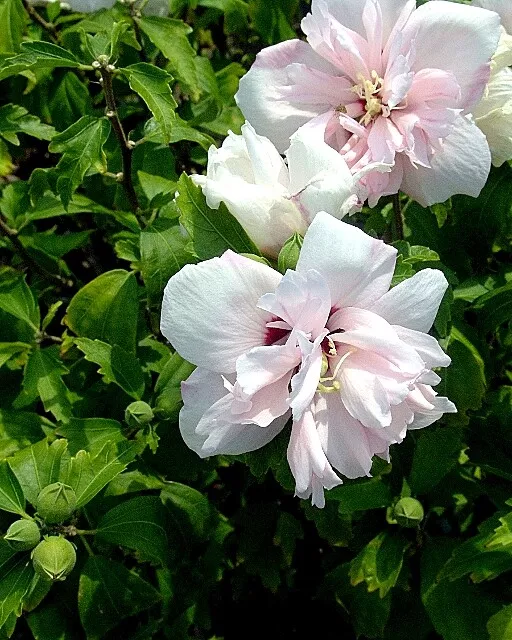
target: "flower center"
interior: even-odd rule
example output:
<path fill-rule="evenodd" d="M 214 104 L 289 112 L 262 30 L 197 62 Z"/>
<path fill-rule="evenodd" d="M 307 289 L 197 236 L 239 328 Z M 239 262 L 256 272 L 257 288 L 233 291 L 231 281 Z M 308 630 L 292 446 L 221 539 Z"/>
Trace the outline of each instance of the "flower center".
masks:
<path fill-rule="evenodd" d="M 360 73 L 357 77 L 359 84 L 354 85 L 351 90 L 358 96 L 361 101 L 364 101 L 364 109 L 366 113 L 361 118 L 359 123 L 366 127 L 374 118 L 387 109 L 382 103 L 381 94 L 383 87 L 383 80 L 374 69 L 371 73 L 371 80 L 366 78 Z"/>
<path fill-rule="evenodd" d="M 327 376 L 330 366 L 329 359 L 332 359 L 338 356 L 338 354 L 334 342 L 329 338 L 327 338 L 331 346 L 326 354 L 325 350 L 322 356 L 322 361 L 321 376 L 317 388 L 317 392 L 322 393 L 332 393 L 340 390 L 340 383 L 337 377 L 342 366 L 346 359 L 355 351 L 354 349 L 350 350 L 341 357 L 334 368 L 332 375 Z"/>

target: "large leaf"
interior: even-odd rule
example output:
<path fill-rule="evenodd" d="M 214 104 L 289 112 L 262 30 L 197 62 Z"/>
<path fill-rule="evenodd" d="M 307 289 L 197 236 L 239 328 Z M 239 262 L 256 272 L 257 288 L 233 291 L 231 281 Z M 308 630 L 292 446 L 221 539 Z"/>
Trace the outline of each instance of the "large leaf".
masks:
<path fill-rule="evenodd" d="M 155 305 L 161 304 L 163 291 L 170 277 L 179 271 L 184 265 L 193 261 L 191 254 L 185 248 L 187 240 L 184 236 L 180 227 L 170 220 L 158 219 L 140 234 L 141 270 L 150 304 Z"/>
<path fill-rule="evenodd" d="M 389 486 L 379 477 L 377 477 L 348 484 L 344 484 L 331 490 L 326 496 L 329 501 L 339 501 L 341 513 L 350 513 L 363 510 L 380 508 L 389 506 L 392 501 L 392 494 Z"/>
<path fill-rule="evenodd" d="M 82 68 L 84 67 L 75 57 L 72 53 L 61 47 L 48 42 L 38 41 L 22 43 L 20 47 L 21 53 L 14 57 L 7 59 L 4 64 L 0 69 L 0 80 L 27 70 L 34 69 L 51 69 L 59 67 L 76 68 Z"/>
<path fill-rule="evenodd" d="M 20 342 L 12 342 L 10 343 L 0 342 L 0 367 L 7 363 L 14 355 L 21 354 L 26 354 L 32 347 L 31 345 L 26 343 Z"/>
<path fill-rule="evenodd" d="M 25 498 L 21 486 L 6 460 L 0 462 L 0 509 L 6 511 L 20 515 L 25 514 Z"/>
<path fill-rule="evenodd" d="M 91 116 L 83 116 L 80 120 L 61 133 L 53 137 L 49 150 L 53 153 L 63 153 L 62 157 L 54 170 L 57 176 L 57 190 L 65 207 L 68 206 L 74 193 L 85 177 L 86 173 L 100 173 L 106 170 L 106 162 L 103 147 L 110 133 L 111 127 L 107 118 L 95 118 Z"/>
<path fill-rule="evenodd" d="M 48 433 L 53 431 L 54 426 L 50 421 L 36 413 L 17 410 L 0 410 L 0 459 L 5 458 L 13 454 L 19 450 L 38 442 Z"/>
<path fill-rule="evenodd" d="M 71 416 L 72 408 L 69 391 L 61 377 L 68 372 L 60 359 L 58 347 L 53 346 L 43 349 L 36 349 L 30 355 L 25 370 L 23 381 L 23 391 L 17 400 L 24 405 L 25 401 L 29 402 L 39 397 L 43 403 L 45 411 L 52 413 L 55 419 L 66 422 Z"/>
<path fill-rule="evenodd" d="M 177 104 L 173 97 L 169 83 L 173 79 L 171 75 L 155 66 L 145 63 L 138 63 L 122 69 L 122 73 L 127 76 L 131 89 L 140 95 L 154 116 L 160 127 L 165 143 L 169 144 L 172 139 L 172 129 L 175 118 L 174 110 L 176 109 Z"/>
<path fill-rule="evenodd" d="M 478 322 L 484 333 L 497 331 L 500 325 L 511 320 L 512 316 L 512 281 L 506 285 L 498 288 L 480 297 L 473 307 L 478 313 Z"/>
<path fill-rule="evenodd" d="M 16 145 L 20 144 L 17 133 L 24 133 L 42 140 L 50 140 L 55 133 L 55 129 L 47 124 L 42 123 L 38 117 L 30 115 L 26 109 L 20 106 L 12 104 L 7 104 L 0 108 L 0 136 L 2 136 L 9 142 Z"/>
<path fill-rule="evenodd" d="M 138 300 L 138 289 L 135 274 L 122 270 L 115 270 L 103 274 L 90 282 L 77 293 L 71 301 L 68 307 L 64 322 L 78 336 L 93 339 L 97 339 L 112 345 L 117 345 L 127 351 L 134 352 L 136 344 L 136 329 L 139 309 Z"/>
<path fill-rule="evenodd" d="M 167 562 L 169 554 L 169 544 L 166 532 L 166 513 L 161 501 L 157 496 L 139 496 L 122 503 L 112 509 L 102 518 L 97 527 L 97 533 L 98 537 L 112 544 L 119 545 L 135 550 L 141 559 L 164 564 Z"/>
<path fill-rule="evenodd" d="M 125 441 L 122 431 L 122 425 L 119 421 L 103 418 L 87 418 L 83 419 L 73 418 L 66 424 L 57 429 L 57 433 L 67 439 L 69 452 L 74 455 L 81 450 L 85 450 L 94 455 L 103 449 L 106 443 L 119 443 Z"/>
<path fill-rule="evenodd" d="M 59 480 L 62 459 L 67 447 L 67 442 L 63 439 L 56 440 L 50 445 L 47 438 L 16 453 L 13 457 L 9 459 L 9 463 L 21 486 L 25 497 L 32 505 L 36 504 L 38 494 L 46 486 Z"/>
<path fill-rule="evenodd" d="M 489 640 L 512 640 L 512 605 L 509 605 L 500 610 L 500 611 L 490 618 L 487 624 L 487 629 L 489 633 Z"/>
<path fill-rule="evenodd" d="M 129 395 L 137 400 L 141 399 L 145 387 L 143 372 L 139 361 L 133 353 L 126 351 L 117 345 L 112 346 L 104 342 L 97 340 L 91 340 L 87 338 L 77 338 L 74 342 L 85 355 L 85 359 L 100 366 L 98 372 L 103 376 L 105 383 L 115 383 Z"/>
<path fill-rule="evenodd" d="M 153 16 L 140 18 L 139 24 L 141 29 L 169 61 L 172 72 L 190 93 L 193 100 L 198 100 L 200 93 L 200 88 L 194 59 L 196 54 L 189 42 L 187 36 L 191 31 L 190 27 L 180 20 Z"/>
<path fill-rule="evenodd" d="M 23 599 L 29 588 L 34 574 L 34 570 L 31 563 L 27 561 L 26 556 L 18 554 L 12 561 L 1 567 L 0 582 L 0 627 L 2 627 L 11 616 L 20 616 L 22 612 Z M 2 564 L 1 560 L 3 555 L 0 551 L 0 565 Z M 5 544 L 2 540 L 1 545 Z"/>
<path fill-rule="evenodd" d="M 104 637 L 107 632 L 117 626 L 123 619 L 134 615 L 149 608 L 158 602 L 161 596 L 151 585 L 118 563 L 101 556 L 93 556 L 88 559 L 81 573 L 78 595 L 78 608 L 82 624 L 89 640 L 98 640 Z"/>
<path fill-rule="evenodd" d="M 173 521 L 186 539 L 190 538 L 200 540 L 206 539 L 216 518 L 216 514 L 212 508 L 206 497 L 191 487 L 175 482 L 169 482 L 161 492 L 161 499 L 168 508 Z"/>
<path fill-rule="evenodd" d="M 10 277 L 0 283 L 0 309 L 6 312 L 24 322 L 35 332 L 39 331 L 40 317 L 39 308 L 32 292 L 26 283 L 24 277 Z"/>
<path fill-rule="evenodd" d="M 239 223 L 227 210 L 222 204 L 218 210 L 212 210 L 208 206 L 200 188 L 196 186 L 188 176 L 184 174 L 179 178 L 177 203 L 181 213 L 180 221 L 190 235 L 194 252 L 202 260 L 218 256 L 228 249 L 241 253 L 249 253 L 259 255 L 259 251 Z"/>
<path fill-rule="evenodd" d="M 6 53 L 13 54 L 19 51 L 22 39 L 25 23 L 25 12 L 21 0 L 2 0 L 0 3 L 0 32 L 2 35 L 0 39 L 0 53 Z"/>
<path fill-rule="evenodd" d="M 65 479 L 63 481 L 73 487 L 77 496 L 77 507 L 85 505 L 114 478 L 125 469 L 134 458 L 140 446 L 138 442 L 108 442 L 93 456 L 88 451 L 80 450 L 69 462 Z"/>

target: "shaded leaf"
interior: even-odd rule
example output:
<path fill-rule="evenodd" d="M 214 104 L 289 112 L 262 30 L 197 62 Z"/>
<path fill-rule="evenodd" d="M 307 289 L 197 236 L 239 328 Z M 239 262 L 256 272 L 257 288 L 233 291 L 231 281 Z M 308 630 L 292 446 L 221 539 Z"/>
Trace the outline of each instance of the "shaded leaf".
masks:
<path fill-rule="evenodd" d="M 0 509 L 20 515 L 25 514 L 25 497 L 21 487 L 16 477 L 7 462 L 3 459 L 0 463 Z"/>

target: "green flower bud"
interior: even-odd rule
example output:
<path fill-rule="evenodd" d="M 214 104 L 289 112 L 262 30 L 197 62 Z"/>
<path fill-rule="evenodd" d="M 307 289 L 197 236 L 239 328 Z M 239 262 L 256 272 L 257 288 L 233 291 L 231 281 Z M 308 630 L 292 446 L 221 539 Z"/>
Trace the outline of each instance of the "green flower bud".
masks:
<path fill-rule="evenodd" d="M 287 269 L 295 269 L 298 261 L 303 242 L 303 238 L 300 234 L 296 233 L 286 241 L 279 254 L 278 259 L 278 268 L 281 273 L 285 273 Z"/>
<path fill-rule="evenodd" d="M 410 497 L 403 497 L 396 504 L 393 511 L 393 516 L 397 523 L 398 524 L 403 527 L 412 528 L 419 526 L 424 517 L 424 511 L 420 502 L 414 498 Z"/>
<path fill-rule="evenodd" d="M 41 539 L 41 535 L 39 527 L 35 521 L 26 519 L 21 519 L 12 523 L 8 529 L 4 538 L 8 543 L 11 548 L 17 551 L 25 551 L 31 549 L 37 545 Z"/>
<path fill-rule="evenodd" d="M 61 536 L 50 536 L 41 541 L 32 552 L 32 561 L 35 572 L 48 580 L 57 581 L 63 581 L 68 576 L 75 566 L 76 560 L 76 552 L 73 544 Z"/>
<path fill-rule="evenodd" d="M 140 428 L 150 423 L 154 419 L 154 415 L 152 409 L 146 402 L 141 401 L 137 401 L 130 404 L 125 411 L 125 422 L 131 427 L 136 428 Z"/>
<path fill-rule="evenodd" d="M 59 524 L 70 518 L 76 507 L 76 494 L 72 487 L 59 482 L 57 482 L 45 487 L 38 495 L 36 504 L 38 515 L 48 524 Z"/>

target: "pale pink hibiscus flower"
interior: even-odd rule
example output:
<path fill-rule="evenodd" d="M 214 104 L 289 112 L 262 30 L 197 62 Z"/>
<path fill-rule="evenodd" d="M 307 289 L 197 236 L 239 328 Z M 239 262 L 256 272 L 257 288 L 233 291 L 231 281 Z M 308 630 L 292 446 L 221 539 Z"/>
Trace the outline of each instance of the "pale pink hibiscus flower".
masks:
<path fill-rule="evenodd" d="M 265 49 L 259 53 L 253 66 L 241 81 L 236 102 L 258 133 L 271 139 L 281 152 L 287 148 L 290 136 L 302 125 L 311 127 L 342 155 L 351 169 L 356 172 L 370 162 L 396 163 L 390 174 L 370 174 L 364 180 L 370 193 L 369 202 L 372 207 L 381 195 L 393 194 L 401 189 L 424 206 L 443 201 L 457 193 L 477 196 L 485 183 L 490 169 L 490 152 L 485 137 L 467 114 L 481 97 L 489 78 L 490 60 L 496 49 L 500 33 L 499 16 L 487 10 L 444 1 L 429 2 L 416 9 L 414 0 L 313 0 L 310 13 L 301 22 L 308 41 L 290 40 Z"/>
<path fill-rule="evenodd" d="M 388 460 L 390 444 L 402 442 L 407 430 L 425 427 L 456 407 L 446 398 L 437 396 L 433 388 L 441 379 L 432 369 L 449 365 L 450 359 L 428 333 L 448 283 L 441 271 L 425 269 L 390 290 L 397 250 L 320 211 L 308 228 L 296 270 L 282 275 L 270 267 L 228 251 L 222 257 L 187 266 L 171 278 L 165 289 L 160 329 L 178 352 L 198 367 L 182 387 L 184 406 L 180 414 L 180 430 L 187 445 L 202 457 L 218 454 L 239 454 L 260 448 L 276 436 L 292 417 L 292 426 L 287 456 L 296 484 L 296 494 L 304 498 L 312 496 L 313 505 L 324 506 L 324 491 L 342 483 L 336 471 L 350 479 L 370 474 L 373 454 Z"/>

